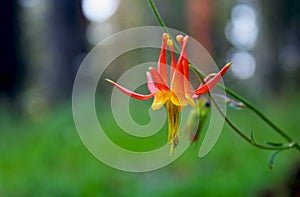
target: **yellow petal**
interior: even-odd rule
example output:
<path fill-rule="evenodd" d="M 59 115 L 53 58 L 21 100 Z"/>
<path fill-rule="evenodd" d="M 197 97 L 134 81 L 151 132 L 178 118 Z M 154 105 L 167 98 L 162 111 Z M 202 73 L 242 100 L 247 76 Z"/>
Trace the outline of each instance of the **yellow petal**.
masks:
<path fill-rule="evenodd" d="M 196 106 L 193 97 L 192 99 L 192 94 L 188 92 L 187 91 L 185 95 L 187 103 L 191 105 L 192 106 Z"/>
<path fill-rule="evenodd" d="M 152 107 L 153 110 L 156 110 L 162 107 L 170 98 L 170 92 L 168 91 L 159 91 L 155 94 L 153 102 L 151 107 Z"/>
<path fill-rule="evenodd" d="M 174 105 L 183 107 L 187 105 L 187 99 L 186 99 L 184 94 L 182 93 L 184 92 L 177 92 L 176 94 L 173 92 L 172 91 L 171 97 L 171 101 Z"/>

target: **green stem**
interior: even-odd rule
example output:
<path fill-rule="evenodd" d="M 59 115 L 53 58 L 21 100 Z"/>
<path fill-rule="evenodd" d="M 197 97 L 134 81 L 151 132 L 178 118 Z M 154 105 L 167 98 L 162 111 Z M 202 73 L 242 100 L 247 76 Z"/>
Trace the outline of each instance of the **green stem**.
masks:
<path fill-rule="evenodd" d="M 223 112 L 212 97 L 209 95 L 212 101 L 216 107 L 219 112 L 231 128 L 235 131 L 244 139 L 248 142 L 257 147 L 264 149 L 272 150 L 276 150 L 294 148 L 294 147 L 299 151 L 300 151 L 300 147 L 298 143 L 297 143 L 289 136 L 283 131 L 279 128 L 269 119 L 259 110 L 252 104 L 248 101 L 237 94 L 231 90 L 220 84 L 216 85 L 234 98 L 241 102 L 261 118 L 269 125 L 279 134 L 289 142 L 288 144 L 280 147 L 266 146 L 261 144 L 257 144 L 255 141 L 244 134 Z M 192 65 L 190 65 L 190 68 L 197 74 L 200 79 L 203 79 L 203 73 Z"/>
<path fill-rule="evenodd" d="M 222 88 L 224 91 L 234 98 L 240 101 L 241 102 L 251 110 L 258 116 L 263 120 L 272 128 L 280 135 L 284 138 L 289 142 L 293 142 L 294 140 L 281 129 L 277 126 L 267 117 L 257 108 L 250 102 L 247 100 L 243 98 L 230 89 L 220 84 L 219 83 L 218 87 Z M 298 143 L 295 143 L 295 147 L 300 151 L 300 147 Z"/>
<path fill-rule="evenodd" d="M 285 146 L 279 147 L 272 147 L 259 144 L 258 144 L 248 137 L 231 122 L 230 120 L 217 105 L 216 106 L 221 115 L 225 118 L 225 120 L 231 127 L 233 129 L 243 138 L 248 142 L 257 147 L 265 149 L 284 149 L 291 148 L 295 147 L 298 151 L 300 151 L 300 147 L 298 143 L 297 143 L 288 135 L 282 130 L 278 127 L 268 118 L 259 110 L 251 103 L 237 94 L 233 91 L 220 84 L 217 84 L 217 88 L 218 87 L 222 89 L 231 96 L 236 99 L 243 103 L 251 110 L 257 115 L 280 135 L 289 142 L 289 144 Z M 164 32 L 169 33 L 167 28 L 158 11 L 152 0 L 148 0 L 148 2 L 156 18 Z M 194 70 L 199 76 L 200 79 L 203 79 L 204 74 L 192 65 L 192 66 L 189 67 Z M 212 97 L 211 97 L 213 102 L 216 104 Z M 177 49 L 177 45 L 175 48 Z"/>
<path fill-rule="evenodd" d="M 165 33 L 169 33 L 164 22 L 161 17 L 156 7 L 153 2 L 153 0 L 148 0 L 148 4 L 149 4 L 151 8 L 153 13 L 154 13 L 156 19 Z"/>
<path fill-rule="evenodd" d="M 249 143 L 254 146 L 262 149 L 271 150 L 281 150 L 294 148 L 296 145 L 296 143 L 294 142 L 289 143 L 285 145 L 279 146 L 269 146 L 257 143 L 253 139 L 248 137 L 248 136 L 244 134 L 244 132 L 239 129 L 224 113 L 212 96 L 208 93 L 209 96 L 213 104 L 214 104 L 218 111 L 225 120 L 228 125 L 240 136 L 244 139 Z"/>
<path fill-rule="evenodd" d="M 269 119 L 257 108 L 247 100 L 244 98 L 243 98 L 234 92 L 230 89 L 220 84 L 217 86 L 224 90 L 231 96 L 236 99 L 243 103 L 246 106 L 261 118 L 275 130 L 284 138 L 288 141 L 292 141 L 292 138 L 286 134 Z"/>
<path fill-rule="evenodd" d="M 170 34 L 169 31 L 161 17 L 154 3 L 153 4 L 153 0 L 148 0 L 148 3 L 151 8 L 153 13 L 154 13 L 155 17 L 163 31 L 164 32 L 169 34 L 171 39 L 172 41 L 173 39 L 174 47 L 175 51 L 178 53 L 180 52 L 180 48 L 178 44 L 177 43 Z"/>

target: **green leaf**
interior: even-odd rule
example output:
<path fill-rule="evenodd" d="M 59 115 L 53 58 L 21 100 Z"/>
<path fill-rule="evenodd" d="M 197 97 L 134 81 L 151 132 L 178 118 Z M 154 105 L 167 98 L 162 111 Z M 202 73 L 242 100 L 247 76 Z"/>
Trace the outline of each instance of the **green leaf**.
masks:
<path fill-rule="evenodd" d="M 280 147 L 284 145 L 282 143 L 270 142 L 267 141 L 266 144 L 277 147 Z"/>
<path fill-rule="evenodd" d="M 255 144 L 256 141 L 254 137 L 254 133 L 252 129 L 250 136 L 253 143 L 254 142 Z"/>
<path fill-rule="evenodd" d="M 275 158 L 278 154 L 278 153 L 282 151 L 283 150 L 279 150 L 275 152 L 271 155 L 269 162 L 269 166 L 271 170 L 272 170 L 274 166 L 274 162 Z"/>

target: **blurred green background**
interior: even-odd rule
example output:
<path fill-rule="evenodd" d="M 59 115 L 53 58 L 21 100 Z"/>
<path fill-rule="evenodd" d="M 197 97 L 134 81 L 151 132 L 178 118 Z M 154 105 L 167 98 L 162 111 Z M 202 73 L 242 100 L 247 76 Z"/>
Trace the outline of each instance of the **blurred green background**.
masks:
<path fill-rule="evenodd" d="M 206 157 L 198 158 L 198 147 L 195 143 L 174 163 L 156 171 L 144 173 L 131 173 L 119 171 L 102 164 L 88 152 L 77 133 L 73 120 L 71 106 L 71 97 L 73 81 L 81 62 L 90 49 L 106 37 L 125 29 L 146 25 L 158 25 L 146 1 L 132 0 L 5 0 L 0 7 L 1 72 L 0 79 L 0 196 L 295 196 L 300 195 L 300 167 L 299 152 L 292 150 L 280 153 L 275 162 L 275 168 L 270 170 L 268 164 L 272 152 L 260 150 L 248 144 L 235 134 L 229 127 L 225 126 L 216 145 Z M 234 61 L 231 69 L 224 79 L 225 84 L 254 103 L 281 128 L 288 132 L 295 139 L 300 141 L 299 127 L 300 37 L 300 5 L 297 0 L 260 1 L 256 0 L 187 0 L 183 1 L 157 0 L 155 2 L 168 27 L 183 31 L 197 39 L 210 53 L 220 67 L 229 61 Z M 124 139 L 121 130 L 111 115 L 109 95 L 113 87 L 100 81 L 98 85 L 103 87 L 103 91 L 97 93 L 97 112 L 105 115 L 103 121 L 110 131 L 110 137 L 121 145 L 140 150 L 148 149 L 164 144 L 167 137 L 166 127 L 160 132 L 163 137 L 141 143 Z M 261 142 L 268 141 L 283 142 L 281 138 L 272 131 L 260 120 L 247 110 L 240 111 L 229 109 L 228 114 L 237 124 L 249 134 L 254 131 L 256 139 Z M 146 54 L 138 51 L 119 58 L 120 66 L 112 64 L 105 74 L 111 78 L 116 78 L 139 61 L 146 61 L 151 57 L 154 62 L 158 56 L 158 51 L 151 51 Z M 148 121 L 141 109 L 148 109 L 150 102 L 144 103 L 132 100 L 130 110 L 137 122 L 144 124 Z"/>

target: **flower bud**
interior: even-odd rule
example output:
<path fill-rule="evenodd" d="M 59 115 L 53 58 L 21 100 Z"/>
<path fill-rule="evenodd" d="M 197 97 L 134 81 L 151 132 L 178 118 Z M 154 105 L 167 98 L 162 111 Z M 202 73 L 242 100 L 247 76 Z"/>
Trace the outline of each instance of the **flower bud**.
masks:
<path fill-rule="evenodd" d="M 208 116 L 210 109 L 210 103 L 207 98 L 202 98 L 198 99 L 195 107 L 191 110 L 185 130 L 187 132 L 190 134 L 190 139 L 192 142 L 196 142 L 198 139 L 204 126 Z"/>

